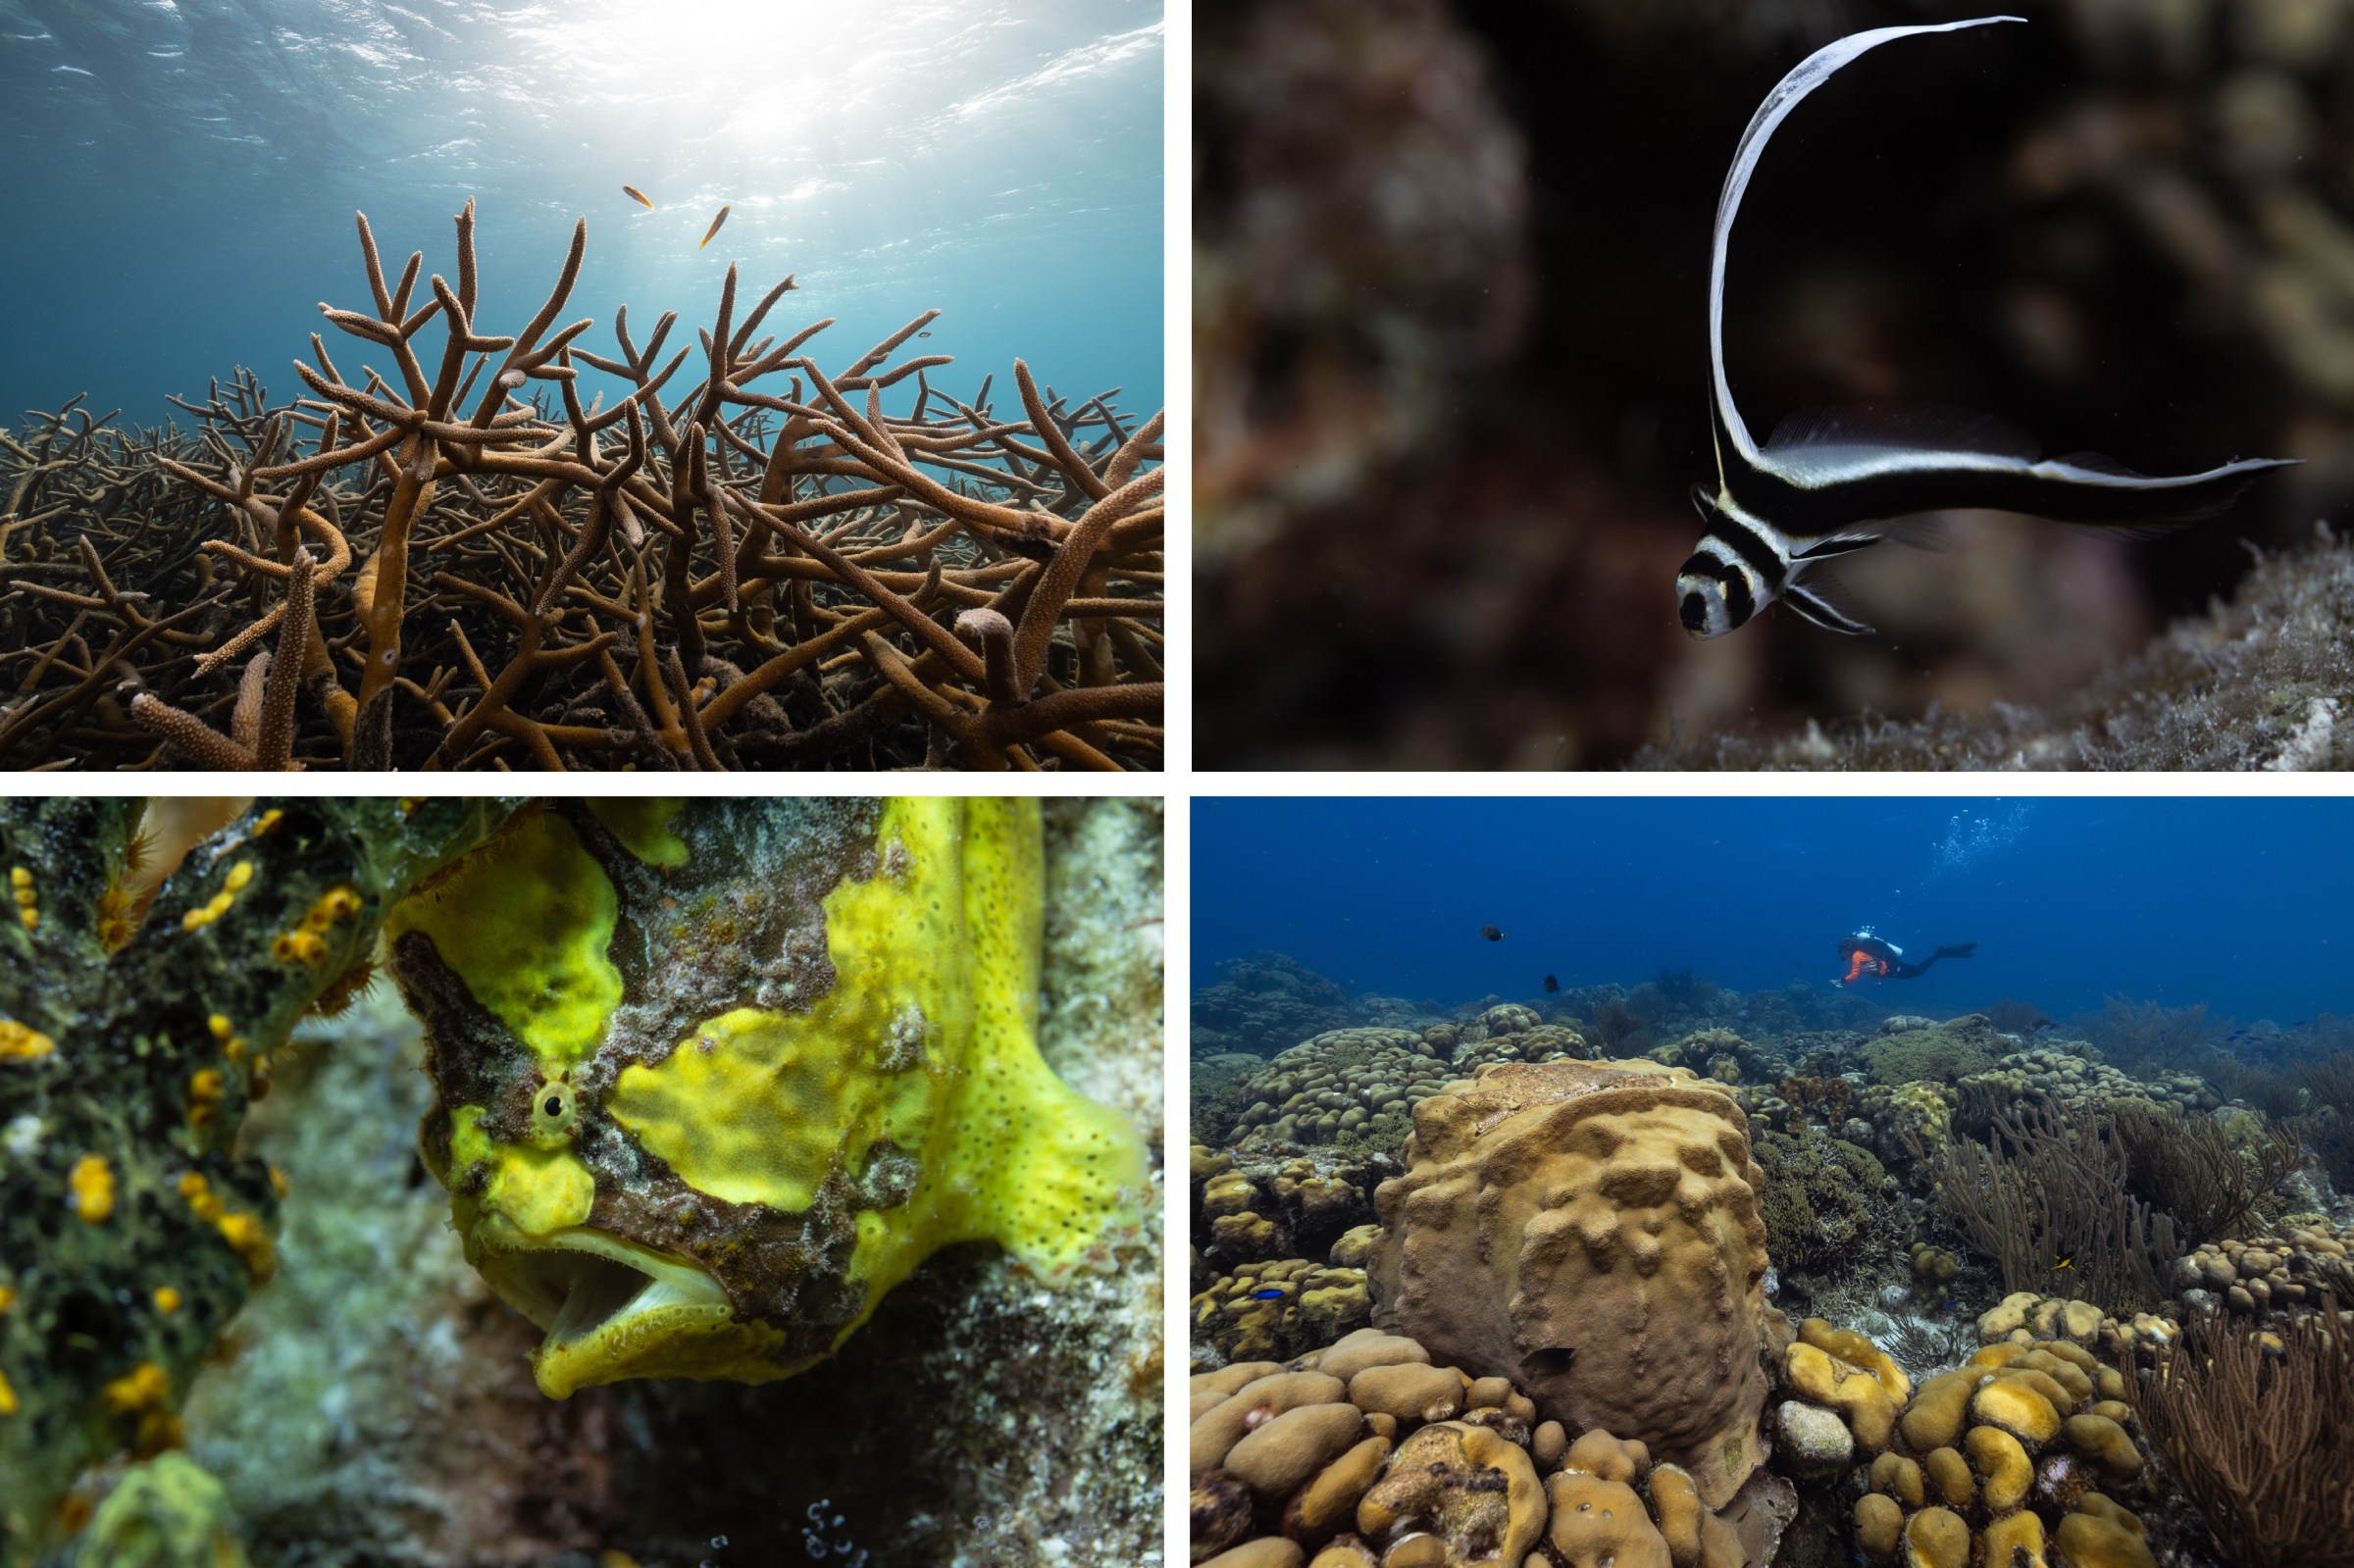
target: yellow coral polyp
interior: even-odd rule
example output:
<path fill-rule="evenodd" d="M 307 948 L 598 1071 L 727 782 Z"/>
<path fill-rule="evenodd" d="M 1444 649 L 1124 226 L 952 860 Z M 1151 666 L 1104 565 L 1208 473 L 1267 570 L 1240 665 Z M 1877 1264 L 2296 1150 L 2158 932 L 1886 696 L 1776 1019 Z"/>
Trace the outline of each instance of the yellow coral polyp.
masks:
<path fill-rule="evenodd" d="M 4 1315 L 13 1305 L 18 1296 L 18 1291 L 12 1287 L 0 1286 L 0 1315 Z"/>
<path fill-rule="evenodd" d="M 0 1060 L 32 1060 L 50 1055 L 56 1048 L 52 1037 L 14 1020 L 0 1019 Z"/>
<path fill-rule="evenodd" d="M 223 1213 L 223 1206 L 218 1196 L 211 1191 L 207 1179 L 199 1173 L 189 1172 L 182 1175 L 178 1185 L 178 1191 L 200 1219 L 210 1222 L 219 1220 Z"/>
<path fill-rule="evenodd" d="M 280 935 L 273 941 L 273 956 L 281 962 L 316 965 L 328 956 L 328 945 L 324 935 L 337 923 L 352 918 L 362 907 L 360 898 L 351 887 L 339 885 L 325 891 L 305 913 L 296 929 Z"/>
<path fill-rule="evenodd" d="M 10 883 L 14 901 L 19 907 L 19 919 L 27 931 L 38 930 L 37 892 L 31 871 L 22 866 L 14 866 L 10 873 Z"/>
<path fill-rule="evenodd" d="M 70 1204 L 83 1221 L 90 1224 L 102 1223 L 111 1216 L 115 1202 L 115 1181 L 110 1165 L 103 1155 L 88 1152 L 78 1159 L 69 1174 Z"/>
<path fill-rule="evenodd" d="M 176 1313 L 182 1303 L 181 1293 L 172 1287 L 165 1286 L 154 1289 L 151 1298 L 154 1306 L 161 1313 L 168 1315 Z"/>
<path fill-rule="evenodd" d="M 225 1084 L 224 1076 L 220 1070 L 207 1068 L 199 1071 L 191 1078 L 189 1092 L 191 1101 L 198 1105 L 211 1105 L 222 1099 Z"/>
<path fill-rule="evenodd" d="M 154 1361 L 143 1362 L 130 1373 L 104 1386 L 101 1391 L 103 1401 L 110 1410 L 119 1413 L 132 1413 L 159 1407 L 169 1398 L 171 1391 L 170 1376 Z"/>
<path fill-rule="evenodd" d="M 13 889 L 21 891 L 31 888 L 33 883 L 33 877 L 29 870 L 22 866 L 14 866 L 10 873 L 10 883 Z"/>
<path fill-rule="evenodd" d="M 326 944 L 323 938 L 313 932 L 302 931 L 281 935 L 274 940 L 273 955 L 282 962 L 295 962 L 307 965 L 319 963 L 326 955 Z"/>
<path fill-rule="evenodd" d="M 215 1013 L 208 1018 L 208 1030 L 215 1039 L 225 1042 L 234 1035 L 233 1023 L 225 1015 Z"/>
<path fill-rule="evenodd" d="M 275 1270 L 274 1244 L 258 1215 L 242 1212 L 224 1213 L 214 1222 L 219 1233 L 244 1264 L 251 1276 L 258 1280 L 268 1278 Z"/>
<path fill-rule="evenodd" d="M 21 1407 L 17 1394 L 4 1373 L 0 1373 L 0 1418 L 11 1417 L 18 1413 Z"/>

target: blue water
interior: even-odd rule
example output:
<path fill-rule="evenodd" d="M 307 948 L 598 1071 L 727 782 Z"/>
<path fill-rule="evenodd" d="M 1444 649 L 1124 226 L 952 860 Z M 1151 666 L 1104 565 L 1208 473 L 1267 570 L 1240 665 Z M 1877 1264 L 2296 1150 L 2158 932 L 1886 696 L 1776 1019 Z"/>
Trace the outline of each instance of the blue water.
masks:
<path fill-rule="evenodd" d="M 742 0 L 0 0 L 0 154 L 7 169 L 0 288 L 11 314 L 0 365 L 0 426 L 86 391 L 93 410 L 160 424 L 171 391 L 201 398 L 209 377 L 250 364 L 279 402 L 303 393 L 289 365 L 317 329 L 353 381 L 361 344 L 322 325 L 315 303 L 371 310 L 352 213 L 369 214 L 391 280 L 413 249 L 455 284 L 452 216 L 475 196 L 482 279 L 477 330 L 516 331 L 548 293 L 579 216 L 589 221 L 586 266 L 557 325 L 593 317 L 582 346 L 613 358 L 613 307 L 625 303 L 641 348 L 663 310 L 680 312 L 664 358 L 711 323 L 728 264 L 741 263 L 745 303 L 789 273 L 799 282 L 768 321 L 789 332 L 828 315 L 840 320 L 807 350 L 831 374 L 926 308 L 945 312 L 914 350 L 956 356 L 933 383 L 967 400 L 991 372 L 998 409 L 1016 408 L 1012 359 L 1075 401 L 1121 384 L 1120 407 L 1141 415 L 1162 403 L 1162 8 L 1159 0 L 1020 0 L 1017 4 L 893 7 Z M 441 351 L 438 322 L 421 333 L 429 377 Z M 699 350 L 667 388 L 674 400 L 695 382 Z M 696 244 L 723 203 L 733 213 L 707 249 Z M 657 203 L 649 214 L 621 193 L 627 182 Z"/>
<path fill-rule="evenodd" d="M 1203 985 L 1220 962 L 1264 947 L 1359 990 L 1456 1004 L 1485 996 L 1535 999 L 1549 971 L 1565 986 L 1613 982 L 1631 986 L 1665 967 L 1689 967 L 1726 986 L 1747 990 L 1838 979 L 1837 938 L 1866 927 L 1919 960 L 1940 944 L 1979 943 L 1973 959 L 1942 961 L 1920 979 L 1867 986 L 1866 994 L 1893 1010 L 1948 1016 L 2015 996 L 2062 1021 L 2116 994 L 2290 1026 L 2319 1012 L 2354 1011 L 2354 800 L 2090 799 L 1201 799 L 1194 810 L 1193 954 Z"/>

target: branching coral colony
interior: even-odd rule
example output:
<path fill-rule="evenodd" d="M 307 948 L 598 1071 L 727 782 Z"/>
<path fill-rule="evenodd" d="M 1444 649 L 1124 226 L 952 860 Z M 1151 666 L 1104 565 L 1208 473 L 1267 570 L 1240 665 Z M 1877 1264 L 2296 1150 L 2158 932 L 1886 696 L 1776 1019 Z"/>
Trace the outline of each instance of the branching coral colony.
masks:
<path fill-rule="evenodd" d="M 458 277 L 412 310 L 422 252 L 388 284 L 365 215 L 357 222 L 374 311 L 321 310 L 334 328 L 390 355 L 397 385 L 367 369 L 354 385 L 316 333 L 299 373 L 311 395 L 277 409 L 249 371 L 194 405 L 199 430 L 123 431 L 72 404 L 0 441 L 0 767 L 472 768 L 1157 767 L 1161 753 L 1161 414 L 1133 425 L 1103 393 L 1074 407 L 1013 366 L 1024 419 L 994 414 L 986 379 L 969 405 L 927 381 L 947 356 L 896 357 L 938 314 L 927 312 L 830 376 L 803 349 L 831 321 L 755 339 L 790 276 L 740 316 L 734 267 L 699 345 L 700 380 L 667 404 L 665 389 L 697 349 L 661 354 L 677 316 L 666 312 L 641 347 L 616 311 L 617 359 L 579 346 L 589 319 L 554 330 L 585 255 L 584 219 L 544 305 L 512 336 L 479 329 L 472 201 L 457 218 Z M 618 377 L 632 388 L 610 408 L 576 391 L 576 363 Z M 419 333 L 438 316 L 445 337 L 437 366 L 420 356 Z M 913 387 L 907 414 L 885 413 L 885 389 Z"/>

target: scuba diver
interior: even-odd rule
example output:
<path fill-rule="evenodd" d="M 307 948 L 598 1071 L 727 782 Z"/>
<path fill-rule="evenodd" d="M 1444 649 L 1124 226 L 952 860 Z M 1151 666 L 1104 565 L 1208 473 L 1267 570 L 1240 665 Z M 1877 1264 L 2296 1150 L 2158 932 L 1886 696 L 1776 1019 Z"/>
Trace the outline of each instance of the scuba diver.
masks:
<path fill-rule="evenodd" d="M 1939 959 L 1971 957 L 1974 953 L 1976 942 L 1939 947 L 1924 961 L 1917 965 L 1905 962 L 1901 947 L 1866 933 L 1858 933 L 1842 938 L 1836 948 L 1849 967 L 1843 979 L 1833 981 L 1834 986 L 1847 986 L 1866 977 L 1893 980 L 1908 980 L 1920 977 Z"/>

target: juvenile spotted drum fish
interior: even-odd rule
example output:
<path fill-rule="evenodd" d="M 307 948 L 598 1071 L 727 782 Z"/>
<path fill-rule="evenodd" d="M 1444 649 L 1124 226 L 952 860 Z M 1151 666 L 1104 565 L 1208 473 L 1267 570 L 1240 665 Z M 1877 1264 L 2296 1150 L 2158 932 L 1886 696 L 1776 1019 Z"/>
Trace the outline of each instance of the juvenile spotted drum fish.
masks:
<path fill-rule="evenodd" d="M 2025 20 L 2000 15 L 1947 24 L 1877 28 L 1839 39 L 1807 58 L 1770 90 L 1743 132 L 1721 194 L 1714 225 L 1710 293 L 1714 441 L 1720 480 L 1714 493 L 1697 484 L 1692 494 L 1707 531 L 1676 577 L 1680 621 L 1693 637 L 1714 638 L 1740 627 L 1778 597 L 1809 622 L 1851 635 L 1871 631 L 1847 604 L 1821 563 L 1890 539 L 1927 547 L 1938 537 L 1936 521 L 1920 515 L 1963 508 L 2009 511 L 2137 537 L 2221 514 L 2257 477 L 2295 460 L 2247 460 L 2181 477 L 2147 478 L 2096 453 L 2039 460 L 2037 445 L 2021 430 L 1993 417 L 1934 406 L 1873 404 L 1795 412 L 1759 447 L 1734 405 L 1723 363 L 1722 327 L 1727 241 L 1740 201 L 1769 137 L 1800 100 L 1859 55 L 1894 39 Z"/>

